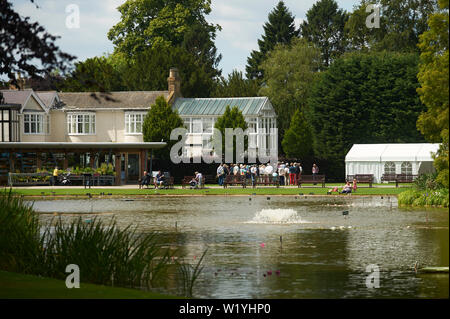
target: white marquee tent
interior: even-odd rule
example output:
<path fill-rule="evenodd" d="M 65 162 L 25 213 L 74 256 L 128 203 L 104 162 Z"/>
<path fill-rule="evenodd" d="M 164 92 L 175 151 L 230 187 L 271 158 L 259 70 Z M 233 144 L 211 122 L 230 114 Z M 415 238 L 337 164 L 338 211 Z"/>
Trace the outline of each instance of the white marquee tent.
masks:
<path fill-rule="evenodd" d="M 374 183 L 380 183 L 382 174 L 403 174 L 418 175 L 434 171 L 432 153 L 436 153 L 440 144 L 429 144 L 425 143 L 419 144 L 412 144 L 354 144 L 347 154 L 345 159 L 346 169 L 346 175 L 365 174 L 374 174 Z"/>

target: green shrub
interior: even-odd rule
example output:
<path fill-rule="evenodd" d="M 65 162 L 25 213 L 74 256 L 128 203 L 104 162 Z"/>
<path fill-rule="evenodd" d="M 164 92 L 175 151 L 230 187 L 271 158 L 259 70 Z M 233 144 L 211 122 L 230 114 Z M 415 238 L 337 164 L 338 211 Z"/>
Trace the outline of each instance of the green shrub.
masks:
<path fill-rule="evenodd" d="M 449 207 L 449 193 L 448 189 L 443 188 L 436 190 L 421 190 L 413 189 L 403 192 L 398 195 L 398 201 L 399 205 L 422 206 L 436 206 Z"/>

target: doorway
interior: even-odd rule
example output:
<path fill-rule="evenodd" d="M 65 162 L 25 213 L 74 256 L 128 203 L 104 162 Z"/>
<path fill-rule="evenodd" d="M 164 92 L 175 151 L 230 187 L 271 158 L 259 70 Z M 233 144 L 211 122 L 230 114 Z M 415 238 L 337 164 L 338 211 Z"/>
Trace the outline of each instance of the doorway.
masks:
<path fill-rule="evenodd" d="M 127 157 L 127 182 L 138 182 L 139 177 L 140 173 L 139 174 L 140 161 L 140 157 L 138 153 L 129 153 Z"/>

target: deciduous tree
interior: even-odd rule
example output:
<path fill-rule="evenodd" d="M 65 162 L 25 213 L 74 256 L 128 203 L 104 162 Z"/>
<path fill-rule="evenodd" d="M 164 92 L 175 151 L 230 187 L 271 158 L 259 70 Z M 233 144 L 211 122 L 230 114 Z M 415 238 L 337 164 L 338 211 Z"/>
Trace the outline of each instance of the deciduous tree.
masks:
<path fill-rule="evenodd" d="M 442 143 L 434 164 L 438 171 L 438 181 L 447 187 L 449 186 L 449 10 L 449 0 L 439 0 L 440 10 L 431 15 L 428 22 L 429 26 L 429 30 L 420 36 L 420 40 L 419 47 L 421 51 L 421 57 L 420 70 L 418 76 L 421 87 L 417 90 L 420 95 L 420 99 L 426 106 L 428 110 L 420 115 L 417 126 L 429 141 Z"/>

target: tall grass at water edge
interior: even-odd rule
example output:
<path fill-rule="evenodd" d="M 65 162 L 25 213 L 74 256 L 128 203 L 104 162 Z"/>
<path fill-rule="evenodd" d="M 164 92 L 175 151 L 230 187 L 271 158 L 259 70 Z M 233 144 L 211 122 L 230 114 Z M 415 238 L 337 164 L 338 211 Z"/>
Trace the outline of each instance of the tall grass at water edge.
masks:
<path fill-rule="evenodd" d="M 180 261 L 177 250 L 162 244 L 158 232 L 140 233 L 130 226 L 120 230 L 113 219 L 108 224 L 97 218 L 87 221 L 80 218 L 65 223 L 60 218 L 41 226 L 37 215 L 34 211 L 31 204 L 26 203 L 19 197 L 15 196 L 10 192 L 5 191 L 0 194 L 0 269 L 15 272 L 38 275 L 60 279 L 64 279 L 69 275 L 65 272 L 67 264 L 75 264 L 79 266 L 81 282 L 124 287 L 155 289 L 174 288 L 186 296 L 191 297 L 194 284 L 202 269 L 200 265 L 202 258 L 195 267 Z"/>

